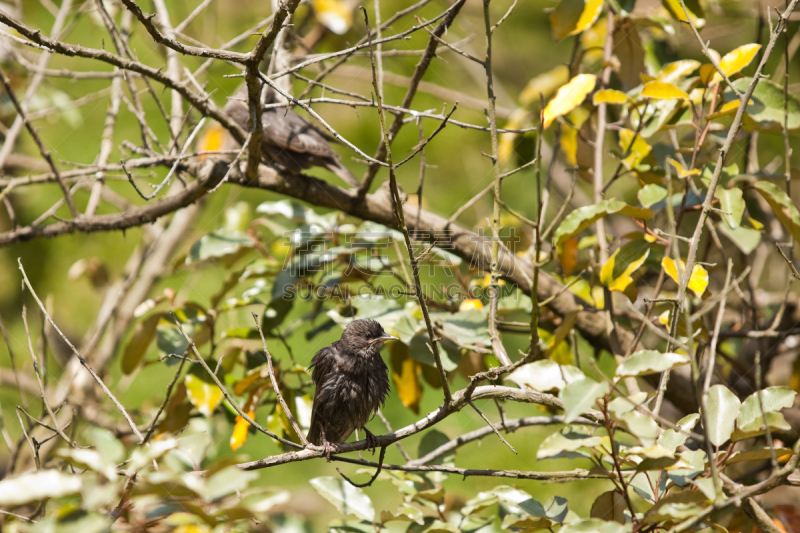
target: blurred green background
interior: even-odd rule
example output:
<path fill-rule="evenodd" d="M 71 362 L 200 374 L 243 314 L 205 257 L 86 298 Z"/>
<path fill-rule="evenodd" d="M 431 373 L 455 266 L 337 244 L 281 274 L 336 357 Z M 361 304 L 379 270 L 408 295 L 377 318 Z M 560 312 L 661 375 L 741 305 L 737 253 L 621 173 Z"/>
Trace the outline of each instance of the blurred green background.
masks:
<path fill-rule="evenodd" d="M 95 318 L 104 294 L 85 277 L 70 281 L 67 270 L 78 260 L 96 257 L 115 280 L 144 232 L 140 227 L 121 232 L 67 235 L 0 248 L 0 307 L 21 372 L 33 375 L 21 318 L 19 257 L 39 295 L 51 305 L 54 320 L 73 342 L 79 342 Z M 557 3 L 553 0 L 523 0 L 495 36 L 493 62 L 498 106 L 510 111 L 519 107 L 518 96 L 531 79 L 569 61 L 573 40 L 553 41 L 546 11 Z M 108 105 L 107 92 L 76 108 L 62 102 L 106 90 L 109 81 L 47 78 L 40 89 L 39 109 L 58 105 L 63 111 L 35 123 L 61 169 L 94 162 Z M 491 161 L 480 152 L 491 153 L 489 133 L 450 126 L 428 146 L 423 206 L 446 217 L 492 180 Z M 506 437 L 519 453 L 516 457 L 492 435 L 458 450 L 456 465 L 463 467 L 532 470 L 572 469 L 580 465 L 573 461 L 535 462 L 537 444 L 554 429 L 526 428 Z M 319 525 L 339 514 L 309 487 L 309 478 L 336 474 L 336 465 L 351 475 L 356 467 L 315 460 L 262 470 L 259 483 L 296 489 L 288 508 L 312 515 Z M 269 14 L 268 2 L 244 0 L 235 2 L 214 2 L 184 31 L 188 36 L 214 46 L 229 40 Z M 445 484 L 448 494 L 466 499 L 499 484 L 519 484 L 542 502 L 555 493 L 569 497 L 571 509 L 586 516 L 595 496 L 610 487 L 603 482 L 557 485 L 482 477 L 465 479 L 452 475 Z M 130 377 L 122 377 L 116 358 L 105 380 L 127 406 L 152 413 L 173 373 L 153 364 Z M 225 210 L 245 201 L 251 208 L 279 196 L 263 191 L 226 185 L 207 197 L 191 234 L 173 254 L 182 258 L 198 237 L 221 225 Z M 485 77 L 481 67 L 441 48 L 424 80 L 478 99 L 486 99 Z M 368 154 L 375 153 L 380 136 L 376 109 L 317 104 L 313 107 L 338 131 Z M 725 8 L 717 6 L 703 35 L 721 52 L 756 39 L 757 20 L 744 16 L 750 3 L 724 2 Z M 152 297 L 171 287 L 182 300 L 193 300 L 205 306 L 223 283 L 224 268 L 188 266 L 166 272 L 151 293 Z M 484 53 L 482 2 L 469 0 L 445 38 L 480 58 Z M 112 49 L 106 31 L 90 16 L 92 2 L 76 3 L 65 40 L 91 47 Z M 57 185 L 22 188 L 11 193 L 20 225 L 31 222 L 62 196 Z M 526 170 L 505 181 L 502 189 L 507 203 L 531 218 L 535 215 L 533 170 Z M 439 405 L 442 392 L 426 385 L 419 416 L 404 407 L 393 393 L 384 411 L 395 429 L 410 424 Z M 370 95 L 372 80 L 367 57 L 353 58 L 346 70 L 327 79 L 335 87 Z M 702 58 L 687 29 L 679 28 L 677 34 L 656 43 L 655 54 L 664 62 L 685 57 Z M 338 327 L 307 342 L 304 335 L 313 325 L 308 323 L 287 339 L 300 365 L 307 365 L 315 351 L 339 338 Z M 223 76 L 237 73 L 234 67 L 217 62 L 200 78 L 220 107 L 240 82 Z M 153 46 L 144 28 L 134 21 L 132 45 L 140 61 L 158 68 L 165 64 L 165 49 Z M 362 15 L 356 10 L 354 26 L 342 36 L 326 33 L 316 52 L 335 51 L 353 44 L 365 33 Z M 130 111 L 122 104 L 111 163 L 127 156 L 118 149 L 123 140 L 140 143 L 139 129 Z M 451 437 L 484 426 L 477 413 L 466 409 L 436 427 Z M 21 398 L 12 386 L 0 388 L 5 427 L 13 440 L 21 434 L 13 413 Z M 38 1 L 24 1 L 22 20 L 47 34 L 54 18 Z M 252 435 L 236 455 L 251 461 L 280 451 L 277 446 L 261 435 Z M 367 491 L 378 509 L 394 509 L 401 497 L 389 483 L 379 481 Z M 412 123 L 402 129 L 392 148 L 396 159 L 405 157 L 418 142 L 418 129 Z M 227 417 L 213 417 L 218 458 L 232 454 L 228 445 L 231 427 Z M 489 195 L 459 219 L 466 226 L 485 226 L 492 207 Z M 416 110 L 449 111 L 452 101 L 421 91 L 412 104 Z M 385 71 L 409 77 L 419 56 L 411 55 L 384 58 Z M 168 129 L 149 94 L 141 97 L 155 134 L 165 143 Z M 515 154 L 505 165 L 510 169 L 533 158 L 533 135 L 517 140 Z M 101 71 L 103 64 L 54 55 L 49 67 Z M 416 191 L 420 167 L 414 162 L 398 170 L 398 181 L 407 193 Z M 485 126 L 484 111 L 460 103 L 454 119 Z M 421 50 L 429 38 L 424 31 L 385 47 L 398 50 Z M 167 3 L 173 22 L 183 19 L 200 3 L 196 1 Z M 109 180 L 108 187 L 134 204 L 142 203 L 125 180 Z M 222 315 L 220 329 L 252 325 L 248 313 Z M 13 61 L 4 65 L 23 92 L 31 74 Z M 543 415 L 537 406 L 508 404 L 506 417 Z M 337 148 L 344 162 L 359 177 L 366 169 L 346 147 Z M 294 19 L 300 33 L 315 25 L 308 6 L 302 6 Z M 407 1 L 382 0 L 382 19 L 411 4 Z M 386 102 L 398 105 L 406 89 L 386 82 Z M 416 14 L 423 18 L 436 16 L 448 3 L 433 1 Z M 36 147 L 24 132 L 15 151 L 36 156 Z M 764 162 L 772 151 L 779 154 L 781 139 L 777 135 L 764 141 Z M 40 316 L 29 300 L 28 308 L 35 341 L 41 330 Z M 402 32 L 418 22 L 407 15 L 383 34 Z M 506 335 L 509 354 L 525 347 L 526 337 Z M 47 363 L 48 379 L 54 383 L 61 371 L 51 353 Z M 511 4 L 506 0 L 492 2 L 491 14 L 496 21 Z M 157 184 L 168 170 L 159 168 L 138 174 Z M 624 196 L 632 184 L 621 179 L 609 195 Z M 285 362 L 286 350 L 277 342 L 269 341 L 273 356 Z M 200 58 L 183 57 L 182 64 L 193 71 L 203 62 Z M 6 211 L 0 208 L 0 232 L 12 229 Z M 394 446 L 387 452 L 387 462 L 404 462 Z M 86 206 L 88 188 L 75 195 L 79 210 Z M 6 346 L 0 349 L 0 367 L 11 367 Z M 414 456 L 420 435 L 402 442 Z M 309 173 L 329 181 L 335 179 L 330 173 L 316 168 Z M 256 41 L 254 36 L 234 49 L 246 53 Z M 422 120 L 425 133 L 430 135 L 439 122 Z M 3 101 L 3 123 L 8 125 L 13 115 Z M 581 357 L 592 357 L 591 346 L 579 345 Z M 497 411 L 487 402 L 483 410 L 496 421 Z M 597 62 L 582 65 L 585 72 L 599 72 Z M 463 388 L 466 380 L 458 375 L 450 388 Z M 384 431 L 377 419 L 370 426 L 375 434 Z M 636 8 L 647 9 L 659 3 L 640 1 Z M 295 306 L 292 318 L 301 317 L 306 309 Z M 156 85 L 155 89 L 168 103 L 167 92 Z M 543 139 L 547 146 L 553 143 L 551 130 Z M 550 207 L 557 210 L 560 198 L 555 195 Z M 154 344 L 146 359 L 157 358 Z M 0 462 L 7 461 L 7 450 L 1 449 Z M 140 2 L 148 13 L 153 10 L 147 1 Z M 296 94 L 306 85 L 296 80 Z M 103 204 L 98 213 L 114 212 Z M 375 186 L 387 178 L 382 170 Z M 520 126 L 533 126 L 529 117 Z M 588 183 L 579 184 L 589 194 Z M 63 207 L 57 214 L 69 215 Z"/>

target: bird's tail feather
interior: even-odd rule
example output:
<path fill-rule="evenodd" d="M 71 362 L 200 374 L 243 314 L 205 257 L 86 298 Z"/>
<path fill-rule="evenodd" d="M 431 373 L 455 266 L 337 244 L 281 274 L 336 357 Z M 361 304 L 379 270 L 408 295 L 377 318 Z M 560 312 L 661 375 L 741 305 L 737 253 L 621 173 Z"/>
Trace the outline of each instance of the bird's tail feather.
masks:
<path fill-rule="evenodd" d="M 344 181 L 350 185 L 354 187 L 359 187 L 360 183 L 358 179 L 343 165 L 338 161 L 332 161 L 326 165 L 326 168 L 331 171 Z"/>
<path fill-rule="evenodd" d="M 313 415 L 311 425 L 307 435 L 307 440 L 311 443 L 315 445 L 321 445 L 322 441 L 319 423 Z"/>

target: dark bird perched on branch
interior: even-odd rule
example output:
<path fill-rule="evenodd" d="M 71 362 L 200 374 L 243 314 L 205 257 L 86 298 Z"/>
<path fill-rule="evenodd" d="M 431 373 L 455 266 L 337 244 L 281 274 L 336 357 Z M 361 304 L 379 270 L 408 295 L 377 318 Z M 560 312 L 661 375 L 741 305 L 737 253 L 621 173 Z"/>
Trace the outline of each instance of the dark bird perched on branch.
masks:
<path fill-rule="evenodd" d="M 263 111 L 262 116 L 263 133 L 261 146 L 262 158 L 266 164 L 288 172 L 297 173 L 315 166 L 321 166 L 331 171 L 351 186 L 358 186 L 360 181 L 339 161 L 339 156 L 328 143 L 336 140 L 315 127 L 288 108 L 271 108 Z M 247 132 L 250 112 L 247 96 L 247 89 L 244 84 L 229 101 L 223 111 Z M 277 103 L 276 92 L 272 89 L 267 87 L 265 104 Z"/>
<path fill-rule="evenodd" d="M 368 319 L 352 321 L 345 329 L 340 340 L 320 350 L 313 358 L 310 366 L 316 389 L 313 405 L 310 430 L 307 437 L 310 443 L 325 446 L 329 461 L 331 451 L 336 449 L 335 443 L 345 442 L 354 430 L 364 428 L 369 449 L 377 446 L 376 437 L 364 426 L 384 402 L 389 390 L 388 368 L 380 356 L 381 347 L 385 341 L 398 339 L 386 333 L 378 322 Z"/>

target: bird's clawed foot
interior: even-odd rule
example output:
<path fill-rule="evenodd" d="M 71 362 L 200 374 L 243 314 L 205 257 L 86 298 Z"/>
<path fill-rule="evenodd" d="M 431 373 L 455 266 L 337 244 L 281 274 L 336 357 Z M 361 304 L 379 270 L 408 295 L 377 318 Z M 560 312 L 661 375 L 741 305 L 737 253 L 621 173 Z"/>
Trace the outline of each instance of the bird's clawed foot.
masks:
<path fill-rule="evenodd" d="M 328 463 L 331 462 L 331 452 L 338 452 L 339 450 L 338 446 L 334 443 L 328 441 L 325 434 L 324 427 L 321 425 L 322 444 L 325 454 Z"/>
<path fill-rule="evenodd" d="M 366 428 L 364 428 L 366 435 L 365 439 L 367 444 L 367 449 L 372 451 L 371 452 L 373 456 L 375 453 L 375 449 L 380 446 L 378 438 Z"/>

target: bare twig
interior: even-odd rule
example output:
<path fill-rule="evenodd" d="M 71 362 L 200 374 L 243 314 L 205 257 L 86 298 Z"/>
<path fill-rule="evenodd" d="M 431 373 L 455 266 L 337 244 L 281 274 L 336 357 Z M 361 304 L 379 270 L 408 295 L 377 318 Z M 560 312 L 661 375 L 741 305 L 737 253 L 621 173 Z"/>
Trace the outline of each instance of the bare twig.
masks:
<path fill-rule="evenodd" d="M 83 367 L 89 372 L 92 377 L 100 386 L 105 394 L 109 397 L 126 420 L 132 431 L 141 442 L 143 437 L 123 405 L 119 401 L 116 397 L 88 364 L 75 347 L 58 327 L 46 311 L 45 307 L 37 295 L 29 281 L 21 262 L 18 258 L 18 265 L 23 277 L 25 285 L 33 296 L 47 320 L 62 339 L 72 351 Z"/>

